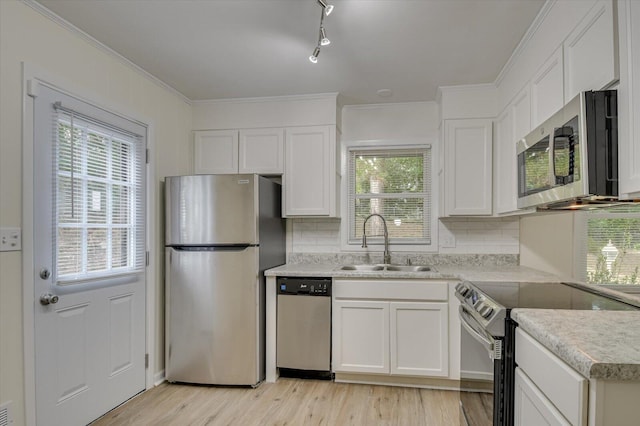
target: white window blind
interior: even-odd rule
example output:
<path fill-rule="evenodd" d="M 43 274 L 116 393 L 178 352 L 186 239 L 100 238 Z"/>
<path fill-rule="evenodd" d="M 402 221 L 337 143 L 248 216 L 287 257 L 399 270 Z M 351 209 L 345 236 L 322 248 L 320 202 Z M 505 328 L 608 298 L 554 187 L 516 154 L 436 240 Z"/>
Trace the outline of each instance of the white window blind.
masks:
<path fill-rule="evenodd" d="M 601 209 L 584 212 L 578 212 L 579 218 L 576 233 L 577 245 L 576 274 L 578 278 L 594 284 L 617 285 L 633 284 L 640 285 L 640 204 L 629 204 L 605 209 Z"/>
<path fill-rule="evenodd" d="M 382 215 L 387 223 L 390 241 L 394 244 L 431 244 L 431 148 L 426 146 L 412 148 L 378 148 L 355 147 L 348 150 L 349 162 L 349 243 L 359 243 L 362 236 L 364 220 L 371 214 L 376 213 Z M 372 217 L 367 223 L 367 236 L 379 236 L 368 240 L 375 243 L 382 243 L 383 227 L 382 221 L 377 217 Z"/>
<path fill-rule="evenodd" d="M 143 270 L 145 265 L 145 202 L 144 198 L 145 148 L 142 138 L 127 131 L 73 112 L 56 108 L 55 117 L 54 182 L 53 199 L 54 213 L 54 260 L 56 281 L 60 286 L 117 275 L 135 273 Z"/>

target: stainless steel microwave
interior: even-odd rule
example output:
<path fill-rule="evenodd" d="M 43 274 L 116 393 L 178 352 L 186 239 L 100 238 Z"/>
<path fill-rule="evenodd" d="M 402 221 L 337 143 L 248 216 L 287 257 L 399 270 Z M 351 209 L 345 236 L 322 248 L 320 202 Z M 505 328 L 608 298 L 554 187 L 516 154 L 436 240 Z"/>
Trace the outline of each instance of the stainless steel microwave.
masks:
<path fill-rule="evenodd" d="M 559 111 L 517 143 L 518 198 L 517 208 L 541 207 L 546 208 L 576 208 L 593 203 L 607 203 L 616 200 L 618 195 L 618 177 L 617 92 L 614 90 L 582 92 L 568 103 Z"/>

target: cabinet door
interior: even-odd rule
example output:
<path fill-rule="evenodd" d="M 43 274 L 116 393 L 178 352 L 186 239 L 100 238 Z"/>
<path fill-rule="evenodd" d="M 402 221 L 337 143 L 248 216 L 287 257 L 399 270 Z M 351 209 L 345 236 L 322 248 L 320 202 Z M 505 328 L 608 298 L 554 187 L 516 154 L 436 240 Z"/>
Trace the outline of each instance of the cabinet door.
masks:
<path fill-rule="evenodd" d="M 612 0 L 599 0 L 567 38 L 564 45 L 565 102 L 568 102 L 582 91 L 591 90 L 599 90 L 605 88 L 618 79 L 618 62 L 614 25 L 613 5 Z"/>
<path fill-rule="evenodd" d="M 284 197 L 284 210 L 285 216 L 336 216 L 335 194 L 336 188 L 336 157 L 335 126 L 311 126 L 309 127 L 287 128 L 285 132 L 285 173 L 283 177 Z"/>
<path fill-rule="evenodd" d="M 525 88 L 515 97 L 511 105 L 513 120 L 514 145 L 515 147 L 515 142 L 524 137 L 531 131 L 531 87 L 527 84 Z M 515 157 L 514 159 L 514 165 L 515 163 Z"/>
<path fill-rule="evenodd" d="M 495 176 L 495 204 L 496 214 L 500 214 L 517 211 L 516 162 L 516 141 L 514 135 L 514 120 L 512 107 L 508 106 L 502 114 L 496 119 L 495 128 L 495 166 L 494 170 Z"/>
<path fill-rule="evenodd" d="M 250 129 L 239 131 L 239 163 L 238 168 L 240 173 L 275 174 L 283 174 L 284 152 L 284 129 Z"/>
<path fill-rule="evenodd" d="M 447 215 L 492 215 L 492 121 L 487 119 L 465 119 L 463 120 L 447 120 L 445 124 L 445 202 Z"/>
<path fill-rule="evenodd" d="M 564 104 L 563 59 L 562 47 L 561 45 L 554 53 L 538 70 L 534 76 L 531 83 L 532 109 L 532 128 L 536 127 L 556 112 L 561 109 Z"/>
<path fill-rule="evenodd" d="M 447 377 L 449 372 L 448 363 L 448 303 L 426 302 L 413 303 L 405 302 L 392 302 L 390 306 L 390 330 L 391 374 L 418 376 Z"/>
<path fill-rule="evenodd" d="M 539 389 L 535 385 L 523 372 L 520 368 L 516 368 L 514 396 L 514 426 L 541 426 L 545 425 L 564 426 L 569 426 L 570 424 Z"/>
<path fill-rule="evenodd" d="M 332 318 L 333 342 L 332 347 L 333 369 L 336 372 L 389 373 L 389 303 L 380 301 L 354 301 L 334 300 Z"/>
<path fill-rule="evenodd" d="M 629 0 L 618 2 L 619 17 L 618 21 L 620 36 L 620 85 L 618 89 L 619 135 L 619 155 L 620 193 L 640 197 L 640 1 Z"/>
<path fill-rule="evenodd" d="M 238 173 L 238 132 L 235 130 L 231 131 L 198 131 L 194 132 L 194 174 L 221 174 Z"/>

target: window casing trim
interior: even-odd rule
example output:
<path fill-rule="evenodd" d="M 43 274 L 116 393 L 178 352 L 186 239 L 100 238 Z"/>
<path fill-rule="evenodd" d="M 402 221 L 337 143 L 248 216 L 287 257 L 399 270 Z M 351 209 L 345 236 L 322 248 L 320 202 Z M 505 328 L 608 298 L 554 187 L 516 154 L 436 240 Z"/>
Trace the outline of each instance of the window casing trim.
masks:
<path fill-rule="evenodd" d="M 431 212 L 429 224 L 431 234 L 431 241 L 429 245 L 417 240 L 406 239 L 402 242 L 390 240 L 390 250 L 400 252 L 411 252 L 415 251 L 426 252 L 438 252 L 438 204 L 439 176 L 437 170 L 439 154 L 439 146 L 437 137 L 413 138 L 366 140 L 343 141 L 341 145 L 341 218 L 341 251 L 382 253 L 384 241 L 382 237 L 367 235 L 368 248 L 361 248 L 361 231 L 356 232 L 357 238 L 350 240 L 349 193 L 349 154 L 350 150 L 379 150 L 387 148 L 392 149 L 415 149 L 430 148 L 431 152 Z"/>

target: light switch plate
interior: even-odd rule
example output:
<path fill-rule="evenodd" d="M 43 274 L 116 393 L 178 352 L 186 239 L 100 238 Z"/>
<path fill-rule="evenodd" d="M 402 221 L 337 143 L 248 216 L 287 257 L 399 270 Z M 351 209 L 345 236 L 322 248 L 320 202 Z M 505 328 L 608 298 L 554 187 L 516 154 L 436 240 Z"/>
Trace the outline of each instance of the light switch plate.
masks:
<path fill-rule="evenodd" d="M 0 251 L 4 252 L 7 251 L 19 251 L 22 249 L 21 234 L 21 228 L 0 228 Z"/>

